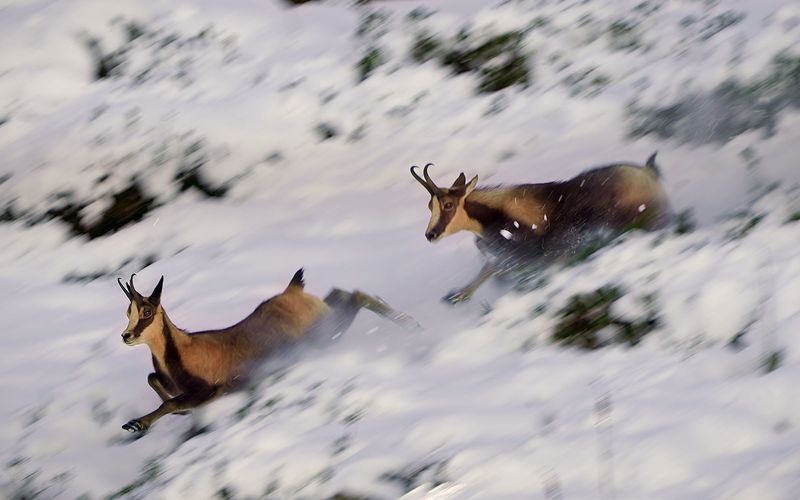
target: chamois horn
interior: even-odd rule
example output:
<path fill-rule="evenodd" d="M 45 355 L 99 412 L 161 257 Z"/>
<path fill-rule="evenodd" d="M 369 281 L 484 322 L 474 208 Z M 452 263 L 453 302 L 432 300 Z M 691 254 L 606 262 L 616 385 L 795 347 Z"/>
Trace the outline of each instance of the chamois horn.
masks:
<path fill-rule="evenodd" d="M 121 278 L 118 278 L 117 280 L 120 287 L 128 299 L 132 302 L 133 298 L 131 294 L 127 288 L 126 290 L 126 288 L 121 281 Z"/>
<path fill-rule="evenodd" d="M 428 162 L 423 169 L 424 179 L 419 176 L 414 169 L 420 168 L 417 166 L 412 166 L 410 170 L 413 177 L 421 184 L 427 189 L 432 196 L 436 196 L 440 193 L 440 189 L 436 186 L 435 182 L 431 179 L 428 173 L 428 168 L 434 164 Z"/>
<path fill-rule="evenodd" d="M 143 296 L 135 289 L 134 282 L 133 280 L 137 273 L 133 273 L 127 285 L 129 291 L 132 298 L 137 299 L 137 300 L 142 298 Z"/>

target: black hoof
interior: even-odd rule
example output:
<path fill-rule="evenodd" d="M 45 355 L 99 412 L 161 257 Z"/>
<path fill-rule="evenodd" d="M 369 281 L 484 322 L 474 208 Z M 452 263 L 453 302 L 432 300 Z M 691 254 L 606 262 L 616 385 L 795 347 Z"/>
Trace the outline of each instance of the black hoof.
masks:
<path fill-rule="evenodd" d="M 122 429 L 132 433 L 139 433 L 143 432 L 147 429 L 142 422 L 137 419 L 133 419 L 122 426 Z"/>
<path fill-rule="evenodd" d="M 395 323 L 407 330 L 416 331 L 423 330 L 422 326 L 412 317 L 404 313 L 397 313 L 392 319 Z"/>
<path fill-rule="evenodd" d="M 460 303 L 469 301 L 471 298 L 471 294 L 463 291 L 453 291 L 448 294 L 442 298 L 442 301 L 454 305 Z"/>

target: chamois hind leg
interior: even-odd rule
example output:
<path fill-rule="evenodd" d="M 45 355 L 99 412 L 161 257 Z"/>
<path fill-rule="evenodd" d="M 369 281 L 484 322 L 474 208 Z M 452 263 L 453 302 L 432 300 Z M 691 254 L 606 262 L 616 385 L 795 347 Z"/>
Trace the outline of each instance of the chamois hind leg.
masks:
<path fill-rule="evenodd" d="M 454 304 L 467 301 L 471 298 L 475 291 L 489 279 L 497 273 L 497 268 L 488 261 L 481 269 L 476 277 L 471 280 L 467 285 L 459 290 L 455 290 L 446 295 L 442 300 L 451 304 Z"/>
<path fill-rule="evenodd" d="M 420 325 L 410 316 L 393 308 L 381 299 L 357 290 L 350 293 L 334 287 L 329 293 L 324 300 L 333 311 L 331 319 L 335 322 L 335 331 L 343 331 L 349 328 L 361 308 L 365 308 L 391 320 L 402 327 L 410 329 L 421 329 Z"/>
<path fill-rule="evenodd" d="M 154 411 L 141 417 L 131 420 L 122 426 L 123 429 L 133 433 L 146 431 L 159 419 L 168 414 L 193 409 L 211 400 L 221 394 L 221 388 L 210 388 L 194 393 L 185 393 L 165 401 Z"/>

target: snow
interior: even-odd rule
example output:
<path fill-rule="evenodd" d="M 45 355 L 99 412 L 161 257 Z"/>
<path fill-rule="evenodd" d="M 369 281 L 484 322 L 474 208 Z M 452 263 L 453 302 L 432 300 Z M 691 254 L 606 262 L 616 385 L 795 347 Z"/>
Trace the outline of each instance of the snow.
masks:
<path fill-rule="evenodd" d="M 711 89 L 729 77 L 756 78 L 776 53 L 799 54 L 800 10 L 789 0 L 654 3 L 651 15 L 634 8 L 643 2 L 492 2 L 465 0 L 374 2 L 363 7 L 335 0 L 291 8 L 278 1 L 115 2 L 27 0 L 3 2 L 0 20 L 0 199 L 29 219 L 0 223 L 0 350 L 0 419 L 0 497 L 42 491 L 43 497 L 104 497 L 127 487 L 132 498 L 213 498 L 223 492 L 237 497 L 326 498 L 341 492 L 378 498 L 741 498 L 790 499 L 800 488 L 800 400 L 795 395 L 800 366 L 800 222 L 786 222 L 799 210 L 797 154 L 800 113 L 785 109 L 772 136 L 753 130 L 722 144 L 695 146 L 648 137 L 632 142 L 626 135 L 626 108 L 633 99 L 661 106 L 696 89 Z M 432 246 L 424 238 L 427 196 L 407 172 L 410 165 L 433 162 L 432 176 L 443 183 L 463 171 L 487 184 L 565 179 L 588 167 L 623 161 L 642 163 L 655 149 L 673 208 L 692 209 L 700 227 L 687 235 L 630 233 L 584 262 L 545 271 L 537 288 L 517 291 L 508 281 L 486 284 L 469 303 L 451 307 L 438 299 L 476 274 L 482 261 L 469 236 L 461 233 Z M 164 304 L 175 324 L 191 330 L 222 327 L 241 319 L 260 301 L 281 290 L 299 267 L 305 267 L 309 291 L 323 296 L 333 286 L 372 292 L 419 320 L 425 330 L 411 333 L 364 312 L 345 335 L 306 345 L 264 366 L 263 382 L 249 392 L 227 396 L 188 416 L 165 416 L 145 437 L 127 444 L 121 424 L 156 407 L 157 397 L 147 385 L 151 354 L 120 342 L 126 304 L 115 280 L 137 272 L 137 286 L 146 291 L 165 275 Z M 476 96 L 476 75 L 453 75 L 433 60 L 418 66 L 406 54 L 417 32 L 426 29 L 446 40 L 465 27 L 480 38 L 527 27 L 538 17 L 548 23 L 525 32 L 535 78 L 531 86 Z M 638 345 L 586 351 L 552 345 L 549 336 L 567 299 L 611 284 L 627 292 L 612 308 L 621 318 L 640 319 L 654 306 L 659 326 Z M 80 216 L 95 221 L 133 177 L 161 204 L 140 222 L 95 240 L 71 236 L 64 223 L 36 220 L 67 196 L 85 205 Z M 122 77 L 94 81 L 86 37 L 97 37 L 106 51 L 125 44 L 124 24 L 132 20 L 155 35 L 132 41 Z M 179 190 L 173 180 L 181 165 L 202 156 L 205 178 L 230 190 L 218 200 Z M 564 77 L 596 66 L 611 82 L 595 97 L 573 95 Z M 614 50 L 606 30 L 616 20 L 635 20 L 644 50 Z M 355 65 L 371 46 L 384 48 L 388 62 L 359 84 Z M 740 22 L 703 41 L 702 26 L 727 10 L 745 14 Z M 357 37 L 358 27 L 374 8 L 387 15 L 382 30 Z M 328 123 L 338 135 L 323 141 L 316 130 Z M 407 14 L 423 5 L 431 15 L 413 22 Z M 181 41 L 157 50 L 157 43 L 172 33 Z M 781 360 L 772 372 L 765 367 L 776 352 Z M 150 78 L 137 83 L 134 76 L 149 67 Z M 756 168 L 741 154 L 754 152 Z M 189 40 L 208 29 L 203 42 Z M 681 29 L 687 15 L 698 21 Z"/>

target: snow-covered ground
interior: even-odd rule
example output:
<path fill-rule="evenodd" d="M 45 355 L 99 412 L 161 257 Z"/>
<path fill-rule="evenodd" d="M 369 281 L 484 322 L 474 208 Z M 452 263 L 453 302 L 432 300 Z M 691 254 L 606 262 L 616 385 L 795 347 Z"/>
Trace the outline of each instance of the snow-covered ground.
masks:
<path fill-rule="evenodd" d="M 338 494 L 372 498 L 539 498 L 792 499 L 800 489 L 800 224 L 797 100 L 782 104 L 771 123 L 719 141 L 715 109 L 698 102 L 690 143 L 651 135 L 630 139 L 631 108 L 667 106 L 688 95 L 707 95 L 728 79 L 751 85 L 773 75 L 776 55 L 800 62 L 800 7 L 789 0 L 742 1 L 385 1 L 357 5 L 341 0 L 291 7 L 279 0 L 104 1 L 8 0 L 0 4 L 0 206 L 0 225 L 0 423 L 0 498 L 102 498 L 117 493 L 135 498 L 325 498 Z M 426 194 L 408 174 L 409 165 L 434 162 L 433 177 L 449 182 L 462 170 L 488 183 L 567 179 L 584 168 L 621 160 L 641 162 L 656 149 L 675 211 L 691 209 L 700 227 L 689 233 L 630 234 L 586 261 L 546 273 L 536 286 L 517 290 L 508 283 L 487 284 L 470 303 L 451 308 L 438 299 L 476 273 L 481 260 L 468 234 L 430 245 L 423 236 L 428 217 Z M 165 274 L 164 306 L 177 325 L 190 329 L 222 327 L 243 317 L 261 300 L 281 290 L 298 267 L 305 267 L 309 291 L 322 295 L 332 286 L 370 291 L 417 318 L 425 330 L 409 333 L 364 312 L 344 337 L 305 347 L 265 367 L 264 381 L 250 392 L 226 397 L 189 416 L 167 416 L 142 438 L 129 443 L 119 425 L 154 408 L 159 400 L 146 384 L 150 354 L 120 342 L 127 303 L 114 280 L 134 272 L 143 291 Z M 477 95 L 480 74 L 454 75 L 435 58 L 421 64 L 411 59 L 411 47 L 422 34 L 434 34 L 446 45 L 465 32 L 468 45 L 521 29 L 530 67 L 531 85 Z M 628 293 L 612 305 L 617 315 L 634 319 L 656 312 L 658 327 L 640 344 L 583 351 L 550 343 L 559 311 L 573 295 L 613 285 Z M 78 208 L 79 224 L 92 225 L 113 204 L 114 196 L 135 183 L 154 203 L 141 221 L 99 238 L 74 237 L 52 214 L 68 205 Z M 123 61 L 108 78 L 98 79 L 89 43 Z M 194 167 L 217 197 L 173 181 Z M 385 62 L 359 82 L 359 61 L 374 48 Z M 742 113 L 779 92 L 775 85 L 741 99 Z"/>

